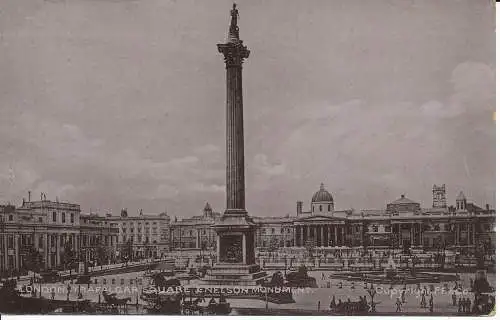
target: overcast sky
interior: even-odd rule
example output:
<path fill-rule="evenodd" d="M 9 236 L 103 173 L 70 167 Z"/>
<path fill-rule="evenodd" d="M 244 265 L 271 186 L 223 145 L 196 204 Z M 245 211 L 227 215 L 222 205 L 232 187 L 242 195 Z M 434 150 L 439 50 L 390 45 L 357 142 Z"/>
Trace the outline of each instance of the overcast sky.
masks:
<path fill-rule="evenodd" d="M 307 208 L 321 181 L 334 195 L 337 209 L 381 208 L 402 194 L 429 207 L 432 203 L 432 185 L 446 183 L 449 204 L 454 204 L 459 190 L 478 205 L 495 204 L 495 124 L 492 118 L 495 99 L 494 9 L 489 0 L 351 1 L 240 0 L 240 35 L 252 53 L 243 68 L 247 202 L 250 215 L 265 216 L 295 214 L 295 201 L 302 200 Z M 1 0 L 0 13 L 0 202 L 20 203 L 30 189 L 35 199 L 44 191 L 48 198 L 80 203 L 83 212 L 111 210 L 115 215 L 125 206 L 134 215 L 140 207 L 146 213 L 167 210 L 172 216 L 185 217 L 199 214 L 207 200 L 217 211 L 224 211 L 225 200 L 225 66 L 215 44 L 225 41 L 230 19 L 231 1 L 153 0 Z"/>

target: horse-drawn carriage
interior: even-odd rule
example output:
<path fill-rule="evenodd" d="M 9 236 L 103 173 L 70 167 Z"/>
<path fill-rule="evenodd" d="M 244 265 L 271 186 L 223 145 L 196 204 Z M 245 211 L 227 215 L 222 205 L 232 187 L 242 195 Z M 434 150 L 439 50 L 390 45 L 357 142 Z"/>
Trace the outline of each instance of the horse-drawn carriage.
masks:
<path fill-rule="evenodd" d="M 344 302 L 340 302 L 336 304 L 332 304 L 329 309 L 334 313 L 345 315 L 350 315 L 355 314 L 357 315 L 364 314 L 368 313 L 370 308 L 368 304 L 363 300 L 361 301 L 353 301 L 355 302 L 348 301 Z"/>
<path fill-rule="evenodd" d="M 212 297 L 207 306 L 203 306 L 199 303 L 204 302 L 205 298 L 200 298 L 185 300 L 182 305 L 182 313 L 186 315 L 228 315 L 232 310 L 229 303 L 225 299 L 222 295 L 218 303 L 214 300 L 216 299 Z"/>
<path fill-rule="evenodd" d="M 102 293 L 102 295 L 104 299 L 104 304 L 103 304 L 99 306 L 100 310 L 98 310 L 104 313 L 113 313 L 111 314 L 120 313 L 120 311 L 122 311 L 126 314 L 127 308 L 127 303 L 132 300 L 131 299 L 130 297 L 122 298 L 118 298 L 116 297 L 116 293 L 108 293 L 105 289 Z"/>

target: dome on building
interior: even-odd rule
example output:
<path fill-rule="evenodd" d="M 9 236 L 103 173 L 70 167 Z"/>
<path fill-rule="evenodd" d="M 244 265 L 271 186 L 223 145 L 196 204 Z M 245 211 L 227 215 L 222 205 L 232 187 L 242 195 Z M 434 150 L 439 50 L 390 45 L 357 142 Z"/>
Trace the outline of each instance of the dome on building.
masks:
<path fill-rule="evenodd" d="M 325 184 L 321 183 L 320 188 L 313 196 L 312 198 L 312 202 L 333 202 L 333 198 L 332 194 L 327 191 L 324 187 L 324 185 Z"/>
<path fill-rule="evenodd" d="M 466 200 L 466 198 L 463 192 L 461 190 L 458 196 L 457 195 L 457 200 Z"/>
<path fill-rule="evenodd" d="M 416 204 L 418 203 L 405 197 L 404 193 L 400 198 L 390 203 L 393 204 Z"/>

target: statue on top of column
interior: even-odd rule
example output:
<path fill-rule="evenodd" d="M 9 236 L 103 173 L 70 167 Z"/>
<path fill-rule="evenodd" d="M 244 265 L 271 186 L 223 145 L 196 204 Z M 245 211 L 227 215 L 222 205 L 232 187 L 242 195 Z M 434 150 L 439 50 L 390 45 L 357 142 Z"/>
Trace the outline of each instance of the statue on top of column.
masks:
<path fill-rule="evenodd" d="M 237 25 L 237 21 L 239 14 L 235 3 L 233 3 L 233 8 L 231 11 L 231 22 L 229 30 L 229 41 L 232 42 L 238 42 L 239 40 L 239 28 Z"/>
<path fill-rule="evenodd" d="M 239 15 L 238 11 L 236 7 L 236 3 L 233 3 L 233 9 L 231 11 L 231 18 L 232 16 L 231 22 L 231 26 L 237 26 L 237 19 Z"/>

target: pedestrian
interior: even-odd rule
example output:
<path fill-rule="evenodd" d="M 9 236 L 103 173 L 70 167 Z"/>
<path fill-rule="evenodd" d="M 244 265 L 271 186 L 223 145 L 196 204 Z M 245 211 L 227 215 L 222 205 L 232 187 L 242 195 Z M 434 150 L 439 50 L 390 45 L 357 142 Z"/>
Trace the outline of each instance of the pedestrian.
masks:
<path fill-rule="evenodd" d="M 426 301 L 425 294 L 426 293 L 422 292 L 421 297 L 421 302 L 420 304 L 422 308 L 426 308 Z"/>
<path fill-rule="evenodd" d="M 400 312 L 402 311 L 401 308 L 402 303 L 400 299 L 398 298 L 397 297 L 396 304 L 396 312 Z"/>
<path fill-rule="evenodd" d="M 318 305 L 317 306 L 319 312 L 320 310 L 320 301 L 318 301 Z"/>
<path fill-rule="evenodd" d="M 468 299 L 467 297 L 466 302 L 466 312 L 469 313 L 471 312 L 471 303 L 472 303 L 469 297 Z"/>
<path fill-rule="evenodd" d="M 54 300 L 55 296 L 55 288 L 52 288 L 51 293 L 51 299 Z"/>
<path fill-rule="evenodd" d="M 429 301 L 429 310 L 432 314 L 433 310 L 433 296 L 431 293 Z"/>
<path fill-rule="evenodd" d="M 452 305 L 455 306 L 457 305 L 457 297 L 455 292 L 454 290 L 451 297 L 452 299 Z"/>
<path fill-rule="evenodd" d="M 333 296 L 333 297 L 330 304 L 330 309 L 333 310 L 335 309 L 336 305 L 335 296 Z"/>
<path fill-rule="evenodd" d="M 322 280 L 325 280 L 325 276 L 323 272 L 322 275 Z"/>
<path fill-rule="evenodd" d="M 401 295 L 401 302 L 404 303 L 405 303 L 405 299 L 406 289 L 403 289 Z"/>
<path fill-rule="evenodd" d="M 458 313 L 461 313 L 462 311 L 463 302 L 462 298 L 459 298 L 458 303 Z"/>

